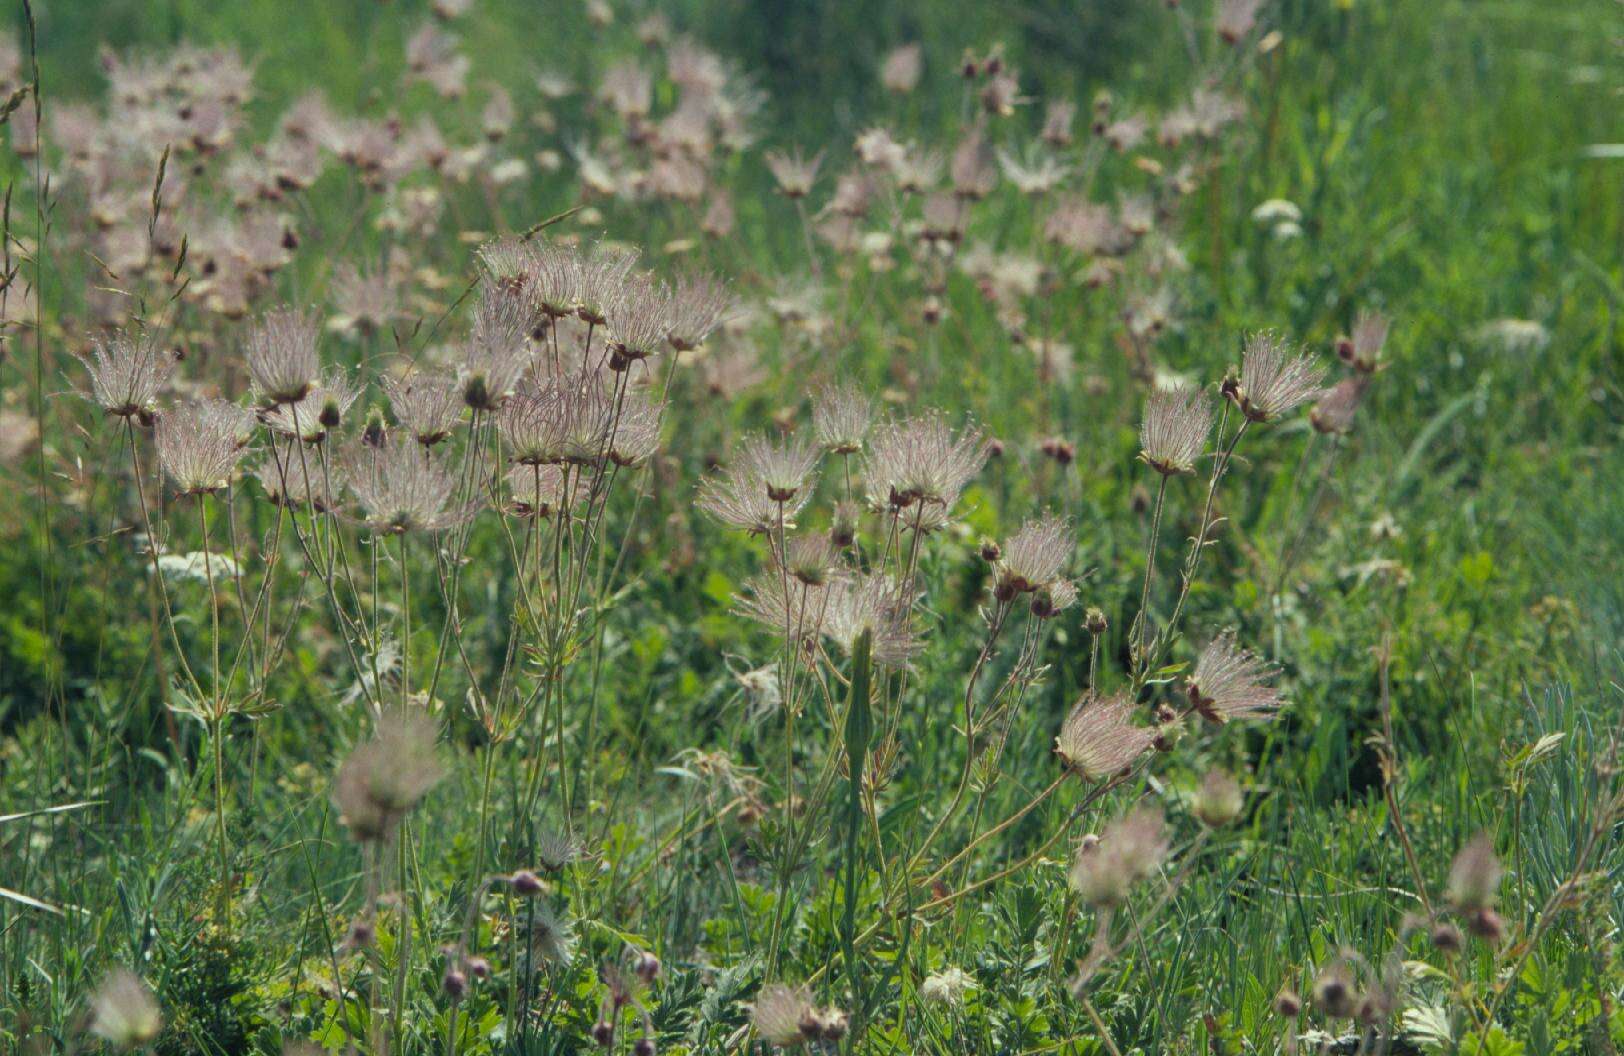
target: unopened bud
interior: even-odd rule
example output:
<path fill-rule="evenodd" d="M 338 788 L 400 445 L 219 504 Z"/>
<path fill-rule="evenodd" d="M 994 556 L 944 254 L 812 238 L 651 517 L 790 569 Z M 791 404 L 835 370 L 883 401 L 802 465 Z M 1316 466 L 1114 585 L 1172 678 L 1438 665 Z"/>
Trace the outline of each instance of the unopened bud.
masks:
<path fill-rule="evenodd" d="M 1450 922 L 1441 922 L 1432 928 L 1430 935 L 1430 940 L 1434 948 L 1448 955 L 1453 955 L 1459 952 L 1463 946 L 1463 936 L 1459 929 Z"/>
<path fill-rule="evenodd" d="M 1504 939 L 1506 927 L 1503 918 L 1492 909 L 1483 909 L 1475 912 L 1467 918 L 1468 929 L 1472 934 L 1493 944 L 1498 944 Z"/>

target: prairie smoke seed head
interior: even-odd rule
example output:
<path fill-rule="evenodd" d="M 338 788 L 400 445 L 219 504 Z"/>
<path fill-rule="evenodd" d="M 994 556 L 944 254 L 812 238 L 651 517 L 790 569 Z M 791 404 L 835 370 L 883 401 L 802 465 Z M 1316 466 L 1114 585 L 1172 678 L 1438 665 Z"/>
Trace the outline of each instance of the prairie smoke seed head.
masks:
<path fill-rule="evenodd" d="M 1227 393 L 1249 420 L 1263 423 L 1277 419 L 1319 395 L 1324 368 L 1306 355 L 1295 352 L 1276 334 L 1263 332 L 1249 336 L 1246 340 L 1238 382 L 1232 386 Z"/>
<path fill-rule="evenodd" d="M 606 325 L 609 309 L 622 294 L 623 287 L 630 279 L 639 257 L 638 251 L 626 247 L 598 244 L 591 252 L 578 257 L 575 297 L 575 312 L 580 319 L 596 326 Z"/>
<path fill-rule="evenodd" d="M 1017 594 L 1035 592 L 1055 579 L 1061 572 L 1072 553 L 1073 543 L 1070 521 L 1045 511 L 1040 517 L 1030 519 L 1003 545 L 997 567 L 994 592 L 999 601 L 1008 601 Z"/>
<path fill-rule="evenodd" d="M 434 531 L 457 526 L 472 518 L 477 511 L 477 505 L 457 505 L 454 500 L 455 482 L 453 475 L 438 458 L 425 449 L 405 444 L 390 444 L 381 449 L 362 448 L 349 453 L 346 463 L 350 489 L 362 506 L 367 526 L 379 534 L 399 534 L 418 531 Z"/>
<path fill-rule="evenodd" d="M 1281 702 L 1281 693 L 1265 683 L 1278 673 L 1278 669 L 1237 644 L 1233 630 L 1225 630 L 1202 650 L 1187 686 L 1187 694 L 1195 710 L 1210 721 L 1222 723 L 1235 719 L 1271 719 Z"/>
<path fill-rule="evenodd" d="M 1085 903 L 1097 909 L 1120 906 L 1126 902 L 1134 886 L 1153 875 L 1168 851 L 1169 838 L 1161 811 L 1151 807 L 1138 807 L 1109 824 L 1096 841 L 1080 846 L 1069 873 L 1070 884 Z"/>
<path fill-rule="evenodd" d="M 486 286 L 477 305 L 470 338 L 466 345 L 458 376 L 464 401 L 474 410 L 491 411 L 499 407 L 511 393 L 529 362 L 529 339 L 537 319 L 527 299 L 507 293 L 495 286 Z"/>
<path fill-rule="evenodd" d="M 546 898 L 534 898 L 527 908 L 533 912 L 529 926 L 529 945 L 531 953 L 539 960 L 549 965 L 558 966 L 567 965 L 572 958 L 575 946 L 575 935 L 571 923 L 559 916 Z"/>
<path fill-rule="evenodd" d="M 920 996 L 927 1004 L 947 1005 L 951 1006 L 960 1004 L 967 992 L 975 988 L 975 979 L 960 968 L 950 967 L 926 976 L 920 986 Z"/>
<path fill-rule="evenodd" d="M 916 504 L 935 507 L 937 514 L 945 516 L 974 477 L 979 473 L 989 455 L 989 445 L 982 430 L 969 425 L 957 435 L 940 414 L 934 412 L 898 422 L 884 423 L 874 429 L 865 461 L 865 476 L 873 505 L 901 510 Z"/>
<path fill-rule="evenodd" d="M 259 412 L 259 419 L 274 432 L 286 437 L 295 437 L 308 444 L 323 443 L 331 431 L 340 425 L 345 414 L 358 398 L 362 389 L 342 371 L 334 370 L 328 372 L 299 399 L 280 403 Z"/>
<path fill-rule="evenodd" d="M 1149 750 L 1158 732 L 1154 729 L 1136 725 L 1132 721 L 1134 706 L 1130 695 L 1120 692 L 1105 698 L 1091 689 L 1078 701 L 1066 718 L 1056 739 L 1056 751 L 1066 766 L 1091 781 L 1102 781 L 1125 771 Z"/>
<path fill-rule="evenodd" d="M 273 405 L 301 400 L 317 382 L 320 371 L 318 348 L 319 325 L 313 317 L 296 308 L 280 307 L 267 312 L 249 333 L 246 343 L 246 363 L 254 389 L 265 403 Z"/>
<path fill-rule="evenodd" d="M 633 362 L 644 360 L 658 352 L 669 332 L 671 293 L 665 286 L 648 276 L 637 276 L 622 282 L 609 302 L 605 313 L 612 355 L 610 362 L 611 369 L 624 370 Z"/>
<path fill-rule="evenodd" d="M 397 423 L 420 445 L 431 447 L 447 439 L 459 423 L 465 406 L 461 387 L 455 378 L 442 374 L 415 374 L 402 381 L 388 376 L 381 382 Z"/>
<path fill-rule="evenodd" d="M 1073 606 L 1078 598 L 1078 589 L 1072 580 L 1061 578 L 1050 582 L 1034 594 L 1030 607 L 1031 613 L 1041 619 L 1051 619 Z"/>
<path fill-rule="evenodd" d="M 861 511 L 857 504 L 853 502 L 842 501 L 836 505 L 832 516 L 829 537 L 831 544 L 838 548 L 853 546 L 858 534 Z"/>
<path fill-rule="evenodd" d="M 610 462 L 623 468 L 635 468 L 647 462 L 659 448 L 661 428 L 661 408 L 643 395 L 627 394 L 623 398 L 617 422 L 612 419 L 608 426 L 614 430 L 609 437 L 605 454 Z"/>
<path fill-rule="evenodd" d="M 1381 354 L 1390 329 L 1390 320 L 1381 313 L 1362 310 L 1356 318 L 1351 337 L 1346 346 L 1346 354 L 1342 357 L 1353 369 L 1362 374 L 1373 374 L 1381 368 Z"/>
<path fill-rule="evenodd" d="M 550 517 L 564 499 L 564 473 L 558 466 L 518 464 L 509 468 L 505 478 L 508 496 L 507 511 L 512 515 L 525 518 L 537 517 L 544 518 Z"/>
<path fill-rule="evenodd" d="M 736 611 L 782 639 L 787 633 L 795 639 L 791 644 L 797 648 L 808 651 L 820 630 L 829 608 L 830 587 L 797 580 L 786 583 L 785 575 L 775 564 L 770 570 L 747 580 L 742 593 L 736 597 Z"/>
<path fill-rule="evenodd" d="M 1431 929 L 1429 935 L 1429 941 L 1433 947 L 1448 956 L 1452 956 L 1459 953 L 1464 946 L 1464 938 L 1459 928 L 1451 923 L 1444 921 L 1435 924 Z"/>
<path fill-rule="evenodd" d="M 826 586 L 835 570 L 835 553 L 832 545 L 826 536 L 821 534 L 807 534 L 790 540 L 785 568 L 791 577 L 804 585 L 817 587 Z"/>
<path fill-rule="evenodd" d="M 734 309 L 733 297 L 726 284 L 716 276 L 704 274 L 681 278 L 670 291 L 666 307 L 667 339 L 673 348 L 679 352 L 697 349 L 715 329 L 725 323 Z"/>
<path fill-rule="evenodd" d="M 741 446 L 740 461 L 764 488 L 767 498 L 776 504 L 793 502 L 812 479 L 818 457 L 818 451 L 803 439 L 789 438 L 780 444 L 763 435 L 757 435 L 747 439 Z"/>
<path fill-rule="evenodd" d="M 90 1031 L 117 1048 L 126 1049 L 143 1046 L 156 1039 L 162 1027 L 160 1009 L 151 991 L 140 977 L 125 968 L 117 968 L 106 976 L 91 998 L 89 1027 Z"/>
<path fill-rule="evenodd" d="M 373 738 L 353 751 L 339 768 L 332 796 L 343 821 L 355 839 L 364 842 L 382 839 L 439 781 L 444 773 L 436 754 L 437 725 L 425 716 L 390 715 L 380 720 Z"/>
<path fill-rule="evenodd" d="M 853 385 L 827 385 L 816 394 L 813 403 L 813 427 L 818 443 L 833 454 L 849 455 L 861 451 L 873 417 L 873 402 L 867 395 Z"/>
<path fill-rule="evenodd" d="M 771 1045 L 781 1048 L 794 1047 L 816 1038 L 821 1028 L 817 1010 L 812 1001 L 810 991 L 804 986 L 793 987 L 779 983 L 763 986 L 751 1008 L 752 1025 L 758 1034 Z"/>
<path fill-rule="evenodd" d="M 823 158 L 823 152 L 816 153 L 810 159 L 804 158 L 799 149 L 795 148 L 789 152 L 769 151 L 765 156 L 765 160 L 781 194 L 790 199 L 804 198 L 810 193 Z"/>
<path fill-rule="evenodd" d="M 794 501 L 780 504 L 772 500 L 752 467 L 736 462 L 718 474 L 704 478 L 700 483 L 697 503 L 699 508 L 726 526 L 756 534 L 766 534 L 775 530 L 781 516 L 786 527 L 793 526 L 793 517 L 804 506 L 805 494 L 801 495 Z"/>
<path fill-rule="evenodd" d="M 163 413 L 157 421 L 156 442 L 158 457 L 164 471 L 182 494 L 199 494 L 226 487 L 244 453 L 254 427 L 254 415 L 246 409 L 219 399 L 198 399 L 185 402 Z"/>
<path fill-rule="evenodd" d="M 911 600 L 888 577 L 878 574 L 837 579 L 830 587 L 823 622 L 824 634 L 849 654 L 864 631 L 871 635 L 871 659 L 877 665 L 893 669 L 903 669 L 924 649 L 924 643 L 911 618 Z"/>
<path fill-rule="evenodd" d="M 1445 894 L 1447 902 L 1458 911 L 1466 914 L 1493 909 L 1503 869 L 1495 853 L 1492 839 L 1486 831 L 1473 837 L 1455 856 L 1449 870 Z"/>
<path fill-rule="evenodd" d="M 300 458 L 297 452 L 291 452 L 292 457 L 267 458 L 256 468 L 255 475 L 270 501 L 275 504 L 292 508 L 300 508 L 309 505 L 319 512 L 330 512 L 337 508 L 337 498 L 343 489 L 345 480 L 343 466 L 335 464 L 323 467 L 315 458 Z"/>
<path fill-rule="evenodd" d="M 142 331 L 120 331 L 109 335 L 96 337 L 92 354 L 76 356 L 90 373 L 91 388 L 87 396 L 109 416 L 137 420 L 144 424 L 151 424 L 157 395 L 173 369 L 176 359 L 170 351 L 160 346 L 152 336 Z"/>
<path fill-rule="evenodd" d="M 1155 391 L 1148 399 L 1140 435 L 1142 460 L 1164 476 L 1192 473 L 1205 445 L 1212 423 L 1212 411 L 1201 389 L 1181 385 Z"/>
<path fill-rule="evenodd" d="M 1349 966 L 1344 958 L 1339 958 L 1321 969 L 1314 981 L 1311 993 L 1314 1004 L 1325 1014 L 1334 1018 L 1348 1018 L 1353 1014 L 1356 1003 L 1356 984 Z"/>
<path fill-rule="evenodd" d="M 1344 435 L 1351 431 L 1354 419 L 1368 384 L 1368 375 L 1355 374 L 1340 381 L 1324 393 L 1309 413 L 1310 422 L 1315 431 L 1324 435 Z"/>
<path fill-rule="evenodd" d="M 1239 817 L 1244 805 L 1244 797 L 1240 785 L 1232 776 L 1221 770 L 1214 769 L 1207 772 L 1197 789 L 1193 803 L 1193 811 L 1202 824 L 1215 829 L 1227 826 Z"/>
<path fill-rule="evenodd" d="M 520 466 L 557 465 L 567 461 L 570 430 L 569 398 L 560 387 L 549 386 L 541 389 L 522 387 L 506 400 L 496 414 L 496 421 L 509 458 Z"/>

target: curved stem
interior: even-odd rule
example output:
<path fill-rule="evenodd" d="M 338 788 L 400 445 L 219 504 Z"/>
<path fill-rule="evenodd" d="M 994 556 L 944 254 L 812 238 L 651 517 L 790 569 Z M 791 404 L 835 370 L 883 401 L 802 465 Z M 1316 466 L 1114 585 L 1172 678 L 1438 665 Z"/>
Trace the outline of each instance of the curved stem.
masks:
<path fill-rule="evenodd" d="M 1133 640 L 1136 657 L 1144 657 L 1145 638 L 1149 623 L 1149 595 L 1157 554 L 1162 514 L 1169 476 L 1164 473 L 1160 474 L 1160 481 L 1155 501 L 1147 548 L 1146 565 L 1139 609 L 1135 619 Z"/>

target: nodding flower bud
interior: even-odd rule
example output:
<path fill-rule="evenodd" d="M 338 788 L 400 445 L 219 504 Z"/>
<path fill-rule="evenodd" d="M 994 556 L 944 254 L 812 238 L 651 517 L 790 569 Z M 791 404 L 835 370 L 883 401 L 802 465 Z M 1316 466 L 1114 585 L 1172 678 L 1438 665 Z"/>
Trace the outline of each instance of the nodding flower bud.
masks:
<path fill-rule="evenodd" d="M 980 544 L 979 552 L 981 557 L 985 562 L 992 563 L 999 561 L 1002 555 L 1002 550 L 997 541 L 985 537 Z"/>
<path fill-rule="evenodd" d="M 1461 931 L 1454 924 L 1447 922 L 1440 922 L 1433 927 L 1430 934 L 1430 940 L 1434 948 L 1447 955 L 1453 956 L 1462 949 L 1464 941 Z"/>
<path fill-rule="evenodd" d="M 353 922 L 346 937 L 345 944 L 348 948 L 355 949 L 369 947 L 375 940 L 375 930 L 370 920 L 363 920 Z"/>
<path fill-rule="evenodd" d="M 599 1020 L 592 1028 L 591 1035 L 594 1042 L 601 1047 L 607 1049 L 613 1044 L 614 1034 L 614 1027 L 610 1022 Z"/>
<path fill-rule="evenodd" d="M 1345 966 L 1338 964 L 1323 970 L 1315 981 L 1312 995 L 1315 1005 L 1328 1015 L 1335 1018 L 1346 1018 L 1352 1016 L 1355 1010 L 1355 995 L 1351 979 Z"/>
<path fill-rule="evenodd" d="M 531 896 L 541 893 L 543 888 L 540 878 L 533 872 L 529 870 L 519 870 L 509 878 L 509 882 L 516 893 L 525 896 Z"/>
<path fill-rule="evenodd" d="M 463 394 L 464 402 L 471 408 L 478 410 L 494 410 L 496 405 L 492 398 L 484 376 L 480 374 L 475 374 L 467 378 L 463 387 Z"/>
<path fill-rule="evenodd" d="M 997 438 L 990 438 L 987 442 L 986 450 L 989 458 L 1000 458 L 1004 455 L 1005 447 L 1004 442 Z"/>
<path fill-rule="evenodd" d="M 328 429 L 337 428 L 341 421 L 342 415 L 342 410 L 336 399 L 330 397 L 324 400 L 318 414 L 318 423 Z"/>
<path fill-rule="evenodd" d="M 1352 363 L 1354 357 L 1355 349 L 1352 339 L 1346 335 L 1339 335 L 1335 341 L 1334 348 L 1337 358 L 1345 363 Z"/>
<path fill-rule="evenodd" d="M 1084 626 L 1088 633 L 1096 637 L 1104 634 L 1109 626 L 1106 614 L 1100 608 L 1091 606 L 1084 613 Z"/>
<path fill-rule="evenodd" d="M 361 436 L 361 440 L 364 445 L 373 448 L 382 448 L 387 441 L 387 425 L 381 409 L 375 407 L 370 410 Z"/>
<path fill-rule="evenodd" d="M 1161 753 L 1171 752 L 1176 745 L 1183 730 L 1183 725 L 1175 721 L 1159 726 L 1151 740 L 1151 745 L 1154 750 Z"/>
<path fill-rule="evenodd" d="M 633 1046 L 633 1052 L 634 1056 L 655 1056 L 656 1051 L 656 1047 L 652 1039 L 645 1036 L 639 1038 Z"/>
<path fill-rule="evenodd" d="M 447 995 L 454 999 L 459 999 L 466 993 L 468 984 L 466 975 L 459 969 L 455 967 L 449 967 L 442 977 L 442 988 Z"/>
<path fill-rule="evenodd" d="M 1290 989 L 1282 988 L 1274 998 L 1273 1007 L 1276 1014 L 1283 1017 L 1295 1017 L 1301 1012 L 1302 1004 L 1300 997 Z"/>
<path fill-rule="evenodd" d="M 484 980 L 489 978 L 491 973 L 491 966 L 486 958 L 475 956 L 467 959 L 465 963 L 468 973 L 477 979 Z"/>
<path fill-rule="evenodd" d="M 648 951 L 641 951 L 636 957 L 633 967 L 634 973 L 646 984 L 651 984 L 660 976 L 662 969 L 661 963 L 657 956 Z"/>
<path fill-rule="evenodd" d="M 1051 437 L 1042 441 L 1040 447 L 1042 454 L 1051 459 L 1061 466 L 1068 466 L 1075 460 L 1076 454 L 1075 445 L 1058 437 Z"/>
<path fill-rule="evenodd" d="M 1498 944 L 1504 939 L 1506 927 L 1504 920 L 1497 912 L 1491 909 L 1481 909 L 1469 915 L 1467 919 L 1467 927 L 1472 934 L 1493 944 Z"/>
<path fill-rule="evenodd" d="M 924 300 L 921 310 L 921 319 L 927 325 L 933 326 L 940 323 L 945 313 L 945 308 L 941 300 L 935 296 L 929 296 Z"/>

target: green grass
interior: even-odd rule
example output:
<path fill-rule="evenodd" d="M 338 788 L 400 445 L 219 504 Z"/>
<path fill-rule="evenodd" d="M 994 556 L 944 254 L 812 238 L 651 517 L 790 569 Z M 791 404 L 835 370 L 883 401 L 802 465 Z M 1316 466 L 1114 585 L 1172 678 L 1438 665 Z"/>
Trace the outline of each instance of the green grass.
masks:
<path fill-rule="evenodd" d="M 113 965 L 132 968 L 154 988 L 167 1026 L 153 1052 L 280 1053 L 287 1044 L 440 1053 L 454 1016 L 461 1052 L 587 1052 L 613 967 L 633 948 L 657 952 L 665 973 L 643 1002 L 660 1052 L 722 1053 L 765 1044 L 743 1029 L 763 984 L 801 981 L 852 1018 L 839 1051 L 886 1053 L 1266 1053 L 1300 1030 L 1355 1031 L 1310 1010 L 1296 1023 L 1272 1010 L 1282 987 L 1304 994 L 1341 949 L 1408 967 L 1400 1001 L 1363 1049 L 1512 1054 L 1613 1053 L 1624 1040 L 1618 775 L 1607 763 L 1620 727 L 1624 460 L 1620 455 L 1624 162 L 1590 147 L 1621 142 L 1616 4 L 1273 1 L 1261 17 L 1282 39 L 1231 86 L 1248 111 L 1164 229 L 1190 265 L 1173 276 L 1175 323 L 1150 350 L 1155 366 L 1215 387 L 1251 332 L 1271 327 L 1323 357 L 1363 308 L 1394 319 L 1381 373 L 1337 452 L 1301 416 L 1250 431 L 1218 493 L 1223 522 L 1191 593 L 1174 666 L 1223 627 L 1278 664 L 1288 704 L 1275 723 L 1197 727 L 1097 802 L 1075 777 L 1028 814 L 1020 811 L 1059 776 L 1053 738 L 1091 673 L 1084 607 L 1104 611 L 1097 683 L 1128 688 L 1155 476 L 1135 459 L 1145 389 L 1120 343 L 1127 295 L 1152 287 L 1139 253 L 1115 290 L 1070 282 L 1025 302 L 1028 334 L 1050 330 L 1076 354 L 1070 377 L 1047 383 L 969 276 L 947 271 L 940 326 L 921 324 L 921 275 L 902 251 L 886 273 L 821 248 L 829 332 L 759 318 L 715 347 L 756 346 L 765 376 L 734 399 L 707 396 L 692 362 L 678 368 L 659 458 L 619 482 L 603 523 L 625 560 L 584 619 L 552 707 L 539 628 L 513 623 L 524 597 L 499 515 L 486 511 L 469 539 L 456 646 L 443 652 L 444 572 L 426 535 L 409 537 L 413 687 L 444 659 L 434 698 L 446 777 L 412 814 L 402 850 L 414 942 L 403 959 L 396 911 L 380 911 L 373 955 L 342 945 L 367 903 L 368 864 L 331 802 L 335 771 L 375 728 L 327 598 L 286 541 L 276 612 L 293 630 L 263 688 L 269 714 L 224 721 L 228 884 L 217 864 L 216 775 L 206 728 L 176 710 L 176 638 L 201 673 L 211 647 L 208 587 L 174 581 L 175 638 L 158 608 L 122 429 L 75 396 L 95 285 L 142 289 L 166 339 L 189 350 L 177 373 L 242 396 L 241 322 L 169 293 L 173 263 L 108 279 L 79 181 L 52 175 L 46 250 L 35 257 L 37 187 L 31 162 L 5 154 L 13 288 L 41 286 L 42 330 L 8 329 L 0 367 L 0 410 L 14 433 L 43 405 L 44 442 L 0 463 L 0 816 L 0 868 L 0 1048 L 80 1052 L 89 998 Z M 706 266 L 755 307 L 809 268 L 796 210 L 771 192 L 763 148 L 829 146 L 813 205 L 825 201 L 858 133 L 877 124 L 951 152 L 964 118 L 959 53 L 1000 42 L 1034 104 L 993 125 L 998 144 L 1031 140 L 1048 99 L 1075 99 L 1080 157 L 1092 98 L 1108 88 L 1121 112 L 1166 110 L 1194 84 L 1176 16 L 1158 5 L 744 5 L 687 0 L 664 10 L 767 93 L 755 146 L 712 162 L 739 218 L 731 237 L 704 239 L 688 205 L 600 200 L 544 233 L 630 242 L 660 274 Z M 906 680 L 876 669 L 871 730 L 843 682 L 865 678 L 835 649 L 793 737 L 798 793 L 815 807 L 785 815 L 783 716 L 754 717 L 747 673 L 783 659 L 776 637 L 735 613 L 733 597 L 765 564 L 765 541 L 725 530 L 694 508 L 694 487 L 745 436 L 807 413 L 816 384 L 849 377 L 902 414 L 933 408 L 981 423 L 1006 444 L 920 555 L 922 652 Z M 256 66 L 240 142 L 263 142 L 291 101 L 319 86 L 339 113 L 433 115 L 449 141 L 473 144 L 489 84 L 512 90 L 520 119 L 502 153 L 522 158 L 622 128 L 600 105 L 539 100 L 533 75 L 544 66 L 591 85 L 617 59 L 647 55 L 628 11 L 600 31 L 570 5 L 483 0 L 453 25 L 475 63 L 467 100 L 400 83 L 403 44 L 427 15 L 426 3 L 283 5 L 113 0 L 37 10 L 43 110 L 104 97 L 97 52 L 233 44 Z M 422 269 L 396 335 L 322 339 L 329 359 L 370 370 L 467 333 L 474 245 L 578 205 L 579 179 L 565 166 L 496 190 L 446 182 L 446 213 L 433 239 L 401 237 L 371 224 L 385 205 L 338 162 L 285 204 L 302 244 L 254 306 L 326 302 L 335 261 L 406 256 Z M 1073 517 L 1079 602 L 1044 632 L 1040 672 L 1013 707 L 997 773 L 912 864 L 947 809 L 965 763 L 962 696 L 986 634 L 989 573 L 977 550 L 1047 507 Z M 1102 919 L 1066 885 L 1075 841 L 1144 799 L 1166 811 L 1174 854 L 1115 917 L 1121 944 L 1080 1002 L 1067 988 Z M 440 983 L 480 879 L 532 865 L 540 831 L 570 828 L 589 855 L 546 880 L 577 941 L 568 966 L 538 969 L 513 937 L 538 910 L 497 885 L 474 932 L 493 972 L 455 1005 Z M 1441 899 L 1452 856 L 1483 830 L 1507 867 L 1498 900 L 1510 937 L 1445 959 L 1405 919 Z M 1170 485 L 1150 610 L 1165 621 L 1207 484 L 1203 474 Z M 1037 255 L 1045 207 L 1002 187 L 973 210 L 966 243 Z M 380 629 L 403 631 L 393 543 L 374 576 L 368 531 L 332 520 Z M 1190 812 L 1199 778 L 1215 766 L 1240 776 L 1248 794 L 1240 821 L 1207 837 Z M 469 701 L 501 695 L 510 635 L 520 644 L 512 738 L 492 738 Z M 873 73 L 887 49 L 919 40 L 926 74 L 912 96 L 889 98 Z M 1101 203 L 1151 184 L 1130 158 L 1105 155 L 1088 190 Z M 242 538 L 263 539 L 282 516 L 247 483 L 233 501 Z M 1272 197 L 1301 207 L 1300 236 L 1278 240 L 1250 215 Z M 172 551 L 198 548 L 195 503 L 164 497 Z M 1544 348 L 1502 348 L 1482 328 L 1506 317 L 1540 324 Z M 925 979 L 955 967 L 976 981 L 960 1003 L 924 1001 Z M 826 528 L 842 475 L 831 461 L 806 522 Z M 1015 670 L 1020 637 L 990 656 L 979 699 Z M 881 783 L 854 813 L 846 772 L 855 763 Z M 1179 700 L 1181 665 L 1141 689 L 1140 699 Z M 1383 777 L 1383 651 L 1396 767 Z M 961 846 L 1006 817 L 1009 827 L 935 878 Z M 198 198 L 220 196 L 217 161 L 190 176 Z M 779 868 L 786 831 L 808 841 L 794 870 Z M 1048 436 L 1076 445 L 1066 467 L 1039 453 Z M 1416 1015 L 1448 1021 L 1454 1040 L 1424 1039 Z M 641 1027 L 628 1012 L 611 1051 L 629 1052 Z M 675 86 L 656 77 L 655 114 L 675 104 Z M 146 501 L 161 493 L 145 446 Z"/>

